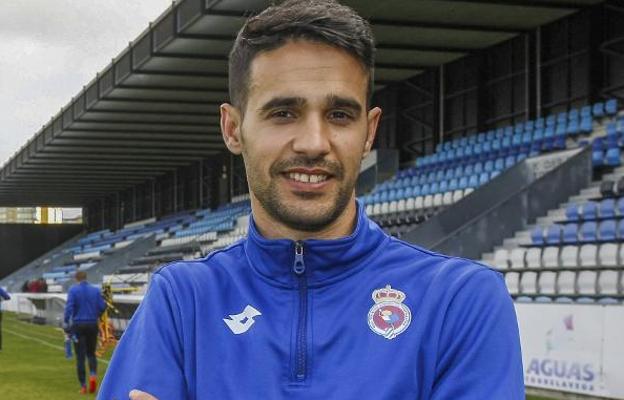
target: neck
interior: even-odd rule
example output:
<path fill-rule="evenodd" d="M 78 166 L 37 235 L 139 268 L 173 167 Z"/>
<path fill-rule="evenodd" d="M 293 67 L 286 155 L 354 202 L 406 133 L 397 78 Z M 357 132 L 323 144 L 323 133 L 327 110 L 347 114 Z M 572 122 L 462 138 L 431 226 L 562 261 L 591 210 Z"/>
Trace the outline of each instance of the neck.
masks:
<path fill-rule="evenodd" d="M 350 235 L 354 230 L 357 218 L 357 209 L 354 195 L 351 199 L 348 204 L 338 218 L 328 225 L 317 231 L 307 231 L 294 229 L 271 217 L 261 205 L 257 199 L 252 195 L 251 198 L 251 204 L 255 225 L 262 236 L 268 239 L 278 239 L 285 238 L 297 241 L 311 239 L 336 239 Z"/>

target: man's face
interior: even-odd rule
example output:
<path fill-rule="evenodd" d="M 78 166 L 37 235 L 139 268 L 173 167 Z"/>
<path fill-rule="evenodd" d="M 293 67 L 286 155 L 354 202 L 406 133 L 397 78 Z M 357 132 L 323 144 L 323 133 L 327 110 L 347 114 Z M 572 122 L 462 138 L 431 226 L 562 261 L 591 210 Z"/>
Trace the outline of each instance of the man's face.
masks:
<path fill-rule="evenodd" d="M 292 41 L 277 49 L 259 54 L 251 64 L 250 84 L 247 105 L 239 128 L 240 150 L 244 158 L 250 190 L 265 211 L 275 220 L 293 229 L 304 231 L 318 231 L 335 221 L 353 198 L 355 185 L 362 159 L 370 150 L 380 113 L 380 109 L 366 110 L 366 96 L 369 77 L 355 58 L 343 51 L 327 45 L 303 41 Z"/>

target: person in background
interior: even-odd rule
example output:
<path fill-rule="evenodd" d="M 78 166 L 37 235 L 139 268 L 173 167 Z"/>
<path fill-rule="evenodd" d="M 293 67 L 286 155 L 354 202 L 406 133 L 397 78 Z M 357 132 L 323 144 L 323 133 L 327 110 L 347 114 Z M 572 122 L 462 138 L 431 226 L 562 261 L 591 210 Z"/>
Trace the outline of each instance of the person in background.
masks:
<path fill-rule="evenodd" d="M 2 349 L 2 311 L 1 304 L 2 300 L 9 300 L 10 298 L 9 294 L 1 287 L 0 288 L 0 352 Z"/>
<path fill-rule="evenodd" d="M 87 389 L 85 371 L 85 357 L 88 361 L 90 374 L 88 392 L 95 393 L 97 386 L 97 360 L 95 355 L 98 333 L 98 319 L 105 309 L 106 305 L 99 289 L 87 282 L 87 274 L 83 271 L 79 271 L 74 275 L 77 282 L 68 292 L 64 315 L 64 330 L 68 333 L 72 333 L 76 338 L 74 344 L 76 358 L 78 379 L 81 386 L 80 393 L 87 394 Z"/>

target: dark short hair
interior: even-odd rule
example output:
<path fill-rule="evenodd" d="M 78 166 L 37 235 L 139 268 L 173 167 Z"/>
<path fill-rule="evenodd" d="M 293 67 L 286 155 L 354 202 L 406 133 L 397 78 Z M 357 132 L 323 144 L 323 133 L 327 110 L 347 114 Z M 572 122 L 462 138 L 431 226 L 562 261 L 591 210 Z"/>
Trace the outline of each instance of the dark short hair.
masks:
<path fill-rule="evenodd" d="M 369 76 L 367 99 L 369 103 L 373 88 L 374 48 L 374 40 L 369 23 L 349 7 L 340 4 L 334 0 L 286 0 L 280 4 L 271 6 L 259 14 L 248 19 L 238 34 L 229 56 L 229 87 L 230 101 L 243 112 L 249 92 L 250 66 L 257 53 L 277 49 L 291 40 L 301 39 L 326 44 L 346 51 L 357 59 Z"/>
<path fill-rule="evenodd" d="M 75 279 L 79 281 L 83 281 L 87 279 L 87 273 L 85 272 L 86 271 L 80 270 L 75 273 Z"/>

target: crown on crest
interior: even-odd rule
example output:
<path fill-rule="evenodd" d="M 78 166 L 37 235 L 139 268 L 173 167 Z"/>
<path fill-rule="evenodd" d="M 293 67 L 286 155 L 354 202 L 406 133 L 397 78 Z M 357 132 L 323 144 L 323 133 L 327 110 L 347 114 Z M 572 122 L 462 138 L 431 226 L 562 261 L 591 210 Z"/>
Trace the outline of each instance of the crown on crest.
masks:
<path fill-rule="evenodd" d="M 394 302 L 401 303 L 405 298 L 404 292 L 394 289 L 392 289 L 390 285 L 386 285 L 385 287 L 374 291 L 373 290 L 372 297 L 375 303 L 387 302 Z"/>

